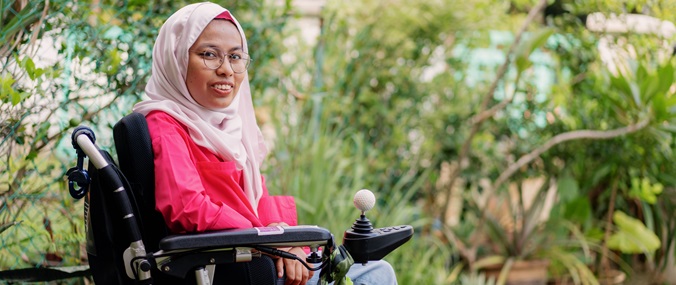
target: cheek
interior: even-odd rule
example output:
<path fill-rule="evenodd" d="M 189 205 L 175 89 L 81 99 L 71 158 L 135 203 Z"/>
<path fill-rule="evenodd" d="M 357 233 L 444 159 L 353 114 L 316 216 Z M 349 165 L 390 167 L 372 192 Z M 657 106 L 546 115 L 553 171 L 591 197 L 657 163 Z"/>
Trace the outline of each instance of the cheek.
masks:
<path fill-rule="evenodd" d="M 235 74 L 234 78 L 235 80 L 235 85 L 237 86 L 238 90 L 239 88 L 244 81 L 245 75 L 246 74 Z"/>
<path fill-rule="evenodd" d="M 195 100 L 198 100 L 195 96 L 201 93 L 199 89 L 199 74 L 198 74 L 194 72 L 188 72 L 187 76 L 186 77 L 186 87 L 191 97 Z"/>
<path fill-rule="evenodd" d="M 188 90 L 191 95 L 191 97 L 195 90 L 192 89 L 194 89 L 195 81 L 192 76 L 188 75 L 188 77 L 186 79 L 186 86 Z"/>
<path fill-rule="evenodd" d="M 186 84 L 190 85 L 198 83 L 200 81 L 202 77 L 201 73 L 202 71 L 197 64 L 196 61 L 191 59 L 189 62 L 187 70 L 186 79 Z"/>
<path fill-rule="evenodd" d="M 201 83 L 204 81 L 204 75 L 199 72 L 201 71 L 193 68 L 191 73 L 191 69 L 189 69 L 187 74 L 186 77 L 186 84 L 189 90 L 192 88 L 192 89 L 196 88 L 200 88 Z"/>
<path fill-rule="evenodd" d="M 186 78 L 185 80 L 188 88 L 189 90 L 193 81 L 194 83 L 194 69 L 189 65 L 187 71 Z"/>

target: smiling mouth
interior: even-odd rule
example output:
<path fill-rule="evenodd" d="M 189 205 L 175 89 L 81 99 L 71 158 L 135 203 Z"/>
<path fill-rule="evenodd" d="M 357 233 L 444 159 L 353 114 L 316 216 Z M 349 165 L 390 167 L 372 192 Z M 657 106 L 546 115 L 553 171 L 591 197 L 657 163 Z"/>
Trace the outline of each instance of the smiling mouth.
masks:
<path fill-rule="evenodd" d="M 212 86 L 212 87 L 218 90 L 225 91 L 229 91 L 233 89 L 233 86 L 229 84 L 216 84 Z"/>

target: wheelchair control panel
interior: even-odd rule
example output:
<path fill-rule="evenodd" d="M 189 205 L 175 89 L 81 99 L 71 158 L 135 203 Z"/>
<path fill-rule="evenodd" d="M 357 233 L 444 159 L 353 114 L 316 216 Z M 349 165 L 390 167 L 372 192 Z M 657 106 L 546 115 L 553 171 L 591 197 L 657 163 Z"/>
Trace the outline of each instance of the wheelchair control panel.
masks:
<path fill-rule="evenodd" d="M 375 197 L 371 191 L 366 189 L 362 189 L 355 194 L 354 201 L 355 206 L 362 212 L 360 218 L 356 220 L 351 228 L 344 233 L 343 244 L 350 254 L 355 263 L 366 263 L 370 260 L 379 260 L 412 238 L 413 228 L 408 225 L 393 226 L 374 229 L 365 214 L 369 210 L 375 205 Z"/>

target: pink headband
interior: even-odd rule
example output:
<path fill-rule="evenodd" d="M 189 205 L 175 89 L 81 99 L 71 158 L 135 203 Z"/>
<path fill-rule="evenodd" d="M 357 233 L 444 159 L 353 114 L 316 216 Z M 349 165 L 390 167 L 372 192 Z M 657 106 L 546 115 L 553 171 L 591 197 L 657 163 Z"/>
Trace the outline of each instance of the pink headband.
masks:
<path fill-rule="evenodd" d="M 215 19 L 224 19 L 230 21 L 234 23 L 234 20 L 230 13 L 227 11 L 225 11 L 223 12 L 214 18 Z"/>

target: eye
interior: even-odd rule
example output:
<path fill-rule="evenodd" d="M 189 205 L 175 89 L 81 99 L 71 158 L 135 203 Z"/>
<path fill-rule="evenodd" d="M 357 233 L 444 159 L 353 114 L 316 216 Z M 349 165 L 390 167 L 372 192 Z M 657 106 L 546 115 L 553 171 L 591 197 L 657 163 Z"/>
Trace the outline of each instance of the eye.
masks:
<path fill-rule="evenodd" d="M 200 56 L 206 59 L 216 59 L 220 58 L 218 52 L 211 50 L 206 50 L 199 53 Z"/>
<path fill-rule="evenodd" d="M 232 53 L 228 55 L 230 60 L 240 60 L 245 59 L 244 55 L 241 53 L 234 52 L 236 53 Z"/>

